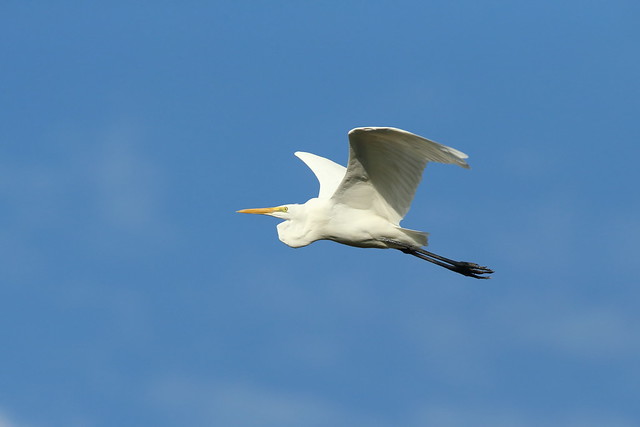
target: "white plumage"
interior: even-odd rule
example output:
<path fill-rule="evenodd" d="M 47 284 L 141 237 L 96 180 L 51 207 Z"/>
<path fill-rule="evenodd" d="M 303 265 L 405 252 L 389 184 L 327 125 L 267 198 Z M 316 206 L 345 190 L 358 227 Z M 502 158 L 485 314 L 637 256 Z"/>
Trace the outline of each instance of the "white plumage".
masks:
<path fill-rule="evenodd" d="M 326 199 L 331 197 L 342 181 L 348 168 L 346 168 L 328 159 L 310 153 L 302 152 L 296 152 L 295 155 L 299 158 L 313 171 L 319 182 L 320 188 L 318 198 Z"/>
<path fill-rule="evenodd" d="M 264 214 L 284 219 L 277 227 L 280 240 L 292 247 L 303 247 L 317 240 L 326 239 L 353 246 L 375 248 L 392 248 L 401 250 L 463 274 L 478 278 L 491 270 L 469 263 L 453 261 L 419 248 L 427 244 L 427 233 L 401 228 L 400 221 L 407 214 L 426 165 L 430 161 L 457 165 L 469 169 L 465 159 L 469 156 L 459 151 L 406 131 L 389 127 L 361 127 L 349 131 L 349 160 L 346 168 L 328 159 L 306 152 L 294 153 L 315 173 L 320 185 L 319 195 L 303 204 L 289 204 L 272 208 L 246 209 L 237 212 Z"/>

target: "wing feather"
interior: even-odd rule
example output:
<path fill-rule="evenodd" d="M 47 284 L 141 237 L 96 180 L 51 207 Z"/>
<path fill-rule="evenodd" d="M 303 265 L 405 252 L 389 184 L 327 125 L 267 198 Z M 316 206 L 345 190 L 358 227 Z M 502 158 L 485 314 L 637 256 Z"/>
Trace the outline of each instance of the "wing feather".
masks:
<path fill-rule="evenodd" d="M 459 165 L 465 168 L 469 168 L 465 160 L 468 156 L 462 152 L 400 129 L 385 127 L 366 127 L 353 129 L 349 133 L 350 150 L 348 167 L 343 179 L 332 196 L 336 201 L 355 208 L 372 210 L 397 225 L 408 212 L 416 190 L 427 162 L 432 161 Z"/>
<path fill-rule="evenodd" d="M 347 169 L 343 166 L 336 163 L 328 159 L 310 153 L 302 152 L 296 152 L 295 155 L 299 158 L 312 170 L 319 182 L 320 188 L 318 198 L 329 198 L 332 196 L 344 177 Z"/>

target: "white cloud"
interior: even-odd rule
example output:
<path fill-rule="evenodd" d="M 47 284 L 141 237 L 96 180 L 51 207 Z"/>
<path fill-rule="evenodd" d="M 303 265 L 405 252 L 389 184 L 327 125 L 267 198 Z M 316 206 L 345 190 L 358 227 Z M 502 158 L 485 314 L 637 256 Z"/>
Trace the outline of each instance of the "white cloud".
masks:
<path fill-rule="evenodd" d="M 137 142 L 140 138 L 133 129 L 125 126 L 116 126 L 105 134 L 99 146 L 96 159 L 88 173 L 97 175 L 96 187 L 100 209 L 105 219 L 115 226 L 119 227 L 140 229 L 158 222 L 158 200 L 161 186 L 159 182 L 160 175 L 149 159 L 139 150 Z"/>
<path fill-rule="evenodd" d="M 633 359 L 640 354 L 640 346 L 636 338 L 640 319 L 632 309 L 619 304 L 614 305 L 603 301 L 582 299 L 573 294 L 566 295 L 560 290 L 556 292 L 546 289 L 536 293 L 528 292 L 503 298 L 491 308 L 491 323 L 504 325 L 502 333 L 508 333 L 508 340 L 514 344 L 527 346 L 537 351 L 574 358 L 578 360 L 607 362 Z M 562 289 L 562 281 L 556 284 L 557 289 Z"/>
<path fill-rule="evenodd" d="M 115 123 L 103 129 L 95 130 L 72 129 L 46 135 L 46 152 L 26 158 L 21 157 L 0 159 L 0 196 L 5 202 L 3 213 L 3 225 L 0 229 L 0 255 L 6 260 L 10 270 L 21 270 L 18 274 L 24 277 L 38 265 L 47 263 L 51 258 L 42 242 L 43 235 L 61 238 L 65 236 L 88 245 L 84 250 L 92 251 L 95 244 L 100 250 L 121 236 L 144 247 L 163 248 L 179 234 L 173 232 L 173 227 L 164 214 L 163 203 L 164 189 L 161 170 L 144 147 L 144 139 L 136 128 L 127 124 Z M 134 253 L 142 253 L 139 247 L 133 248 L 116 241 L 108 250 L 115 248 L 120 252 L 129 250 Z M 131 236 L 144 238 L 131 240 Z"/>
<path fill-rule="evenodd" d="M 426 404 L 426 405 L 415 413 L 414 418 L 410 424 L 414 426 L 462 427 L 467 426 L 519 427 L 532 426 L 535 424 L 525 422 L 521 414 L 516 411 L 504 408 L 471 408 L 467 406 L 453 405 L 444 403 L 436 404 Z"/>
<path fill-rule="evenodd" d="M 25 425 L 23 424 L 19 424 L 14 420 L 9 417 L 5 411 L 0 408 L 0 427 L 25 427 Z"/>
<path fill-rule="evenodd" d="M 307 393 L 280 390 L 242 381 L 228 382 L 224 381 L 207 383 L 183 377 L 164 378 L 153 386 L 149 393 L 150 399 L 173 417 L 180 420 L 179 424 L 192 426 L 221 425 L 232 427 L 255 426 L 318 426 L 385 425 L 377 422 L 373 418 L 350 412 L 337 404 Z"/>
<path fill-rule="evenodd" d="M 599 409 L 587 410 L 564 408 L 553 411 L 540 411 L 530 407 L 520 407 L 490 399 L 483 404 L 446 400 L 417 403 L 393 418 L 380 418 L 370 407 L 366 413 L 350 410 L 333 401 L 304 392 L 287 391 L 243 381 L 231 381 L 208 382 L 175 376 L 158 381 L 149 391 L 148 396 L 152 404 L 167 414 L 168 423 L 196 426 L 221 425 L 232 427 L 257 426 L 351 426 L 355 425 L 382 426 L 388 425 L 458 427 L 482 425 L 500 427 L 532 427 L 543 425 L 554 427 L 594 427 L 598 426 L 627 427 L 635 425 L 633 421 L 620 415 Z"/>
<path fill-rule="evenodd" d="M 89 220 L 108 222 L 112 227 L 140 228 L 156 225 L 161 221 L 162 174 L 143 147 L 143 137 L 134 125 L 115 123 L 102 130 L 68 130 L 48 135 L 48 148 L 46 153 L 26 159 L 5 159 L 0 168 L 0 194 L 7 200 L 10 210 L 5 210 L 11 219 L 25 226 L 55 227 L 62 223 L 75 223 Z"/>
<path fill-rule="evenodd" d="M 516 427 L 535 427 L 543 425 L 553 427 L 597 427 L 601 426 L 622 427 L 630 427 L 637 424 L 631 420 L 613 413 L 609 413 L 581 411 L 576 412 L 569 409 L 555 413 L 533 412 L 517 408 L 497 405 L 494 403 L 481 406 L 442 403 L 432 404 L 426 404 L 416 413 L 414 418 L 408 425 L 415 426 L 462 427 L 471 426 Z"/>
<path fill-rule="evenodd" d="M 569 305 L 561 305 L 556 312 L 539 318 L 539 322 L 528 324 L 529 334 L 532 342 L 540 342 L 561 352 L 583 359 L 617 359 L 621 357 L 632 357 L 638 355 L 637 328 L 632 324 L 637 322 L 628 317 L 624 312 L 601 306 L 577 307 Z"/>

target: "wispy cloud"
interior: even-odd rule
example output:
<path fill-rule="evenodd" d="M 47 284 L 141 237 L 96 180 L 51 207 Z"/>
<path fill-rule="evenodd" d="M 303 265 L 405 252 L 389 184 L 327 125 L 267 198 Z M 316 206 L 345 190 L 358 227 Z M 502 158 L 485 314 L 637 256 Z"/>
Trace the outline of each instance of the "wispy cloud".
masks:
<path fill-rule="evenodd" d="M 7 415 L 6 411 L 1 408 L 0 409 L 0 427 L 26 427 L 26 425 L 25 424 L 21 424 L 11 418 Z"/>
<path fill-rule="evenodd" d="M 535 305 L 529 301 L 512 308 L 522 313 L 529 313 L 529 318 L 537 320 L 520 325 L 519 332 L 520 340 L 532 346 L 582 360 L 597 361 L 617 361 L 635 358 L 640 354 L 640 345 L 636 340 L 639 323 L 639 319 L 631 313 L 626 312 L 619 307 L 608 307 L 602 304 L 590 304 L 564 301 L 546 302 L 540 301 L 539 310 L 535 310 Z"/>
<path fill-rule="evenodd" d="M 166 410 L 169 417 L 181 421 L 177 424 L 190 425 L 220 425 L 237 427 L 250 426 L 311 426 L 384 425 L 367 416 L 349 411 L 334 402 L 330 402 L 323 398 L 308 393 L 285 390 L 244 381 L 219 381 L 209 383 L 184 377 L 175 377 L 163 378 L 149 390 L 149 399 Z"/>
<path fill-rule="evenodd" d="M 45 145 L 48 152 L 41 155 L 27 158 L 5 159 L 0 165 L 0 194 L 8 201 L 13 220 L 34 223 L 39 221 L 46 225 L 54 225 L 57 220 L 66 219 L 71 222 L 81 215 L 94 214 L 93 220 L 105 221 L 116 227 L 141 228 L 156 225 L 160 220 L 159 206 L 162 195 L 162 174 L 145 149 L 143 132 L 134 125 L 116 122 L 99 130 L 70 129 L 51 133 Z"/>
<path fill-rule="evenodd" d="M 412 420 L 408 425 L 415 426 L 421 426 L 430 425 L 444 427 L 460 427 L 480 425 L 484 426 L 507 427 L 534 427 L 542 425 L 554 427 L 597 427 L 601 426 L 624 427 L 631 427 L 637 425 L 634 421 L 614 413 L 603 413 L 597 410 L 574 412 L 570 410 L 561 410 L 554 413 L 533 412 L 529 410 L 516 407 L 511 407 L 492 401 L 482 405 L 462 405 L 454 402 L 444 403 L 427 403 L 417 412 Z"/>
<path fill-rule="evenodd" d="M 16 261 L 7 263 L 10 269 L 16 270 L 27 264 L 24 272 L 51 258 L 42 242 L 57 239 L 69 243 L 75 241 L 85 246 L 84 251 L 92 250 L 111 240 L 119 238 L 153 247 L 160 247 L 174 236 L 171 224 L 164 213 L 162 171 L 145 148 L 143 131 L 130 124 L 116 122 L 99 130 L 73 129 L 52 132 L 47 136 L 46 153 L 37 156 L 0 159 L 0 195 L 5 203 L 1 214 L 2 224 L 0 228 L 0 255 L 6 260 Z M 121 251 L 132 245 L 120 242 L 114 243 Z"/>
<path fill-rule="evenodd" d="M 104 134 L 96 152 L 95 166 L 86 172 L 95 174 L 96 201 L 99 206 L 104 219 L 114 226 L 132 229 L 144 229 L 150 227 L 157 228 L 159 220 L 159 199 L 162 186 L 160 182 L 160 174 L 158 170 L 141 150 L 137 142 L 141 137 L 135 129 L 128 126 L 115 126 Z"/>

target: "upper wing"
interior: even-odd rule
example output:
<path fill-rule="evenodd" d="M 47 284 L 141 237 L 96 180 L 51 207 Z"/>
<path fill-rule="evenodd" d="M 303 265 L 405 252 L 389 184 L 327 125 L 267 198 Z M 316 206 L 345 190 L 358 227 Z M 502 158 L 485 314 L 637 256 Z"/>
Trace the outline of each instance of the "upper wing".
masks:
<path fill-rule="evenodd" d="M 336 189 L 342 181 L 347 170 L 346 168 L 330 160 L 310 153 L 302 152 L 296 152 L 295 155 L 303 161 L 315 174 L 320 184 L 320 188 L 318 198 L 330 198 L 334 193 Z"/>
<path fill-rule="evenodd" d="M 346 175 L 332 197 L 337 201 L 355 208 L 372 210 L 397 225 L 408 211 L 425 167 L 428 161 L 455 164 L 468 169 L 468 164 L 464 161 L 468 156 L 462 152 L 400 129 L 384 127 L 353 128 L 349 133 L 350 151 Z"/>

